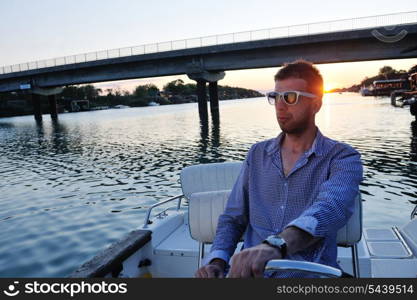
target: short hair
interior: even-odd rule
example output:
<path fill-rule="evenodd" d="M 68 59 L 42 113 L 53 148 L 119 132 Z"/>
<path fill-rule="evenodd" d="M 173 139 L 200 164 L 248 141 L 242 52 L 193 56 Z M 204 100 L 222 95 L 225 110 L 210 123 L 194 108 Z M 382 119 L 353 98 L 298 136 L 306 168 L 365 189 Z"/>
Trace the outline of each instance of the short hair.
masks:
<path fill-rule="evenodd" d="M 322 96 L 323 94 L 323 80 L 322 76 L 317 68 L 310 62 L 305 60 L 300 59 L 293 62 L 284 64 L 284 67 L 279 70 L 274 77 L 275 81 L 280 80 L 284 80 L 290 78 L 297 78 L 305 80 L 307 83 L 307 88 L 309 92 Z"/>

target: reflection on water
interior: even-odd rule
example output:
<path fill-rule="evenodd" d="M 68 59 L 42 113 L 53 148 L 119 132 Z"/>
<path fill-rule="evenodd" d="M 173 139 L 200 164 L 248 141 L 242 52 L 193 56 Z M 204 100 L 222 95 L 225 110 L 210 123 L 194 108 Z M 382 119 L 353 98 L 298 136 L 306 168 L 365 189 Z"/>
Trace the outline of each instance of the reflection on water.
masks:
<path fill-rule="evenodd" d="M 417 162 L 417 121 L 413 121 L 412 123 L 411 121 L 411 131 L 412 133 L 410 151 L 410 160 L 416 162 Z"/>
<path fill-rule="evenodd" d="M 97 111 L 60 115 L 58 121 L 52 121 L 46 116 L 37 124 L 31 116 L 0 119 L 0 205 L 0 276 L 65 276 L 100 250 L 142 224 L 146 208 L 157 201 L 179 193 L 178 173 L 182 168 L 190 164 L 242 160 L 253 143 L 276 136 L 279 132 L 273 109 L 264 99 L 220 101 L 221 118 L 204 124 L 198 120 L 197 104 L 189 104 L 116 110 Z M 365 168 L 365 179 L 361 187 L 364 203 L 365 226 L 401 225 L 406 222 L 417 198 L 417 126 L 407 109 L 394 108 L 389 105 L 389 99 L 362 98 L 354 94 L 331 94 L 326 97 L 317 121 L 324 135 L 349 143 L 361 152 Z"/>
<path fill-rule="evenodd" d="M 221 159 L 221 155 L 219 152 L 219 148 L 221 144 L 220 141 L 220 123 L 218 119 L 212 119 L 211 128 L 211 132 L 209 129 L 210 125 L 208 121 L 200 120 L 200 141 L 199 145 L 198 158 L 195 162 L 201 163 L 220 162 L 225 161 Z M 210 159 L 207 159 L 207 154 L 210 153 Z"/>

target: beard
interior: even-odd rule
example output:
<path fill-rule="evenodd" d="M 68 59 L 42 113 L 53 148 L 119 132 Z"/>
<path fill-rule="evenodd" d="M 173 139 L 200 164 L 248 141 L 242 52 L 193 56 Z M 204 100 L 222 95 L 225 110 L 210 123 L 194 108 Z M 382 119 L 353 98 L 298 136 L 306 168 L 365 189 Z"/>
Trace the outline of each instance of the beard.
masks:
<path fill-rule="evenodd" d="M 278 120 L 278 123 L 282 131 L 283 132 L 287 134 L 296 135 L 300 135 L 306 131 L 309 127 L 310 122 L 309 118 L 303 118 L 303 119 L 296 121 L 289 121 L 281 123 Z"/>

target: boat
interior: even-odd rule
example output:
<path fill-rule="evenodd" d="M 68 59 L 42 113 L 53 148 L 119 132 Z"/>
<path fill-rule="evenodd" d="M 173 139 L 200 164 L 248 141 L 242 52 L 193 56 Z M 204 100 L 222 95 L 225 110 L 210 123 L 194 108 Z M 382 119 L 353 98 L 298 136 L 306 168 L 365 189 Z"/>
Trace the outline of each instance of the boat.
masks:
<path fill-rule="evenodd" d="M 90 110 L 106 110 L 110 108 L 109 106 L 94 106 L 96 107 L 91 107 Z"/>
<path fill-rule="evenodd" d="M 364 87 L 361 87 L 359 91 L 359 92 L 361 95 L 362 96 L 373 96 L 374 94 L 374 93 L 373 89 L 368 88 Z"/>
<path fill-rule="evenodd" d="M 222 213 L 231 190 L 242 166 L 242 162 L 225 162 L 221 163 L 200 164 L 186 167 L 180 173 L 182 194 L 159 202 L 148 208 L 144 224 L 85 263 L 72 273 L 70 277 L 85 278 L 90 277 L 149 278 L 164 278 L 193 277 L 198 267 L 204 262 L 204 258 L 208 253 L 215 234 L 218 216 Z M 341 277 L 343 272 L 358 278 L 415 278 L 417 274 L 417 205 L 413 210 L 410 221 L 401 227 L 381 228 L 362 228 L 362 202 L 359 194 L 355 200 L 355 210 L 349 221 L 338 233 L 338 263 L 342 270 L 315 263 L 291 260 L 271 260 L 266 265 L 266 271 L 282 270 L 301 271 L 321 277 Z M 236 251 L 241 249 L 239 244 Z"/>
<path fill-rule="evenodd" d="M 64 110 L 71 112 L 89 111 L 90 109 L 90 104 L 89 100 L 83 99 L 79 99 L 81 100 L 64 100 Z"/>
<path fill-rule="evenodd" d="M 130 106 L 124 105 L 120 105 L 122 104 L 118 105 L 117 105 L 112 108 L 118 109 L 121 109 L 130 108 Z"/>
<path fill-rule="evenodd" d="M 373 92 L 374 96 L 390 96 L 392 92 L 397 91 L 405 91 L 409 89 L 410 88 L 408 79 L 400 78 L 402 79 L 397 79 L 379 80 L 373 81 Z"/>
<path fill-rule="evenodd" d="M 391 93 L 390 97 L 391 101 L 391 105 L 395 107 L 403 107 L 409 104 L 410 108 L 410 112 L 412 116 L 413 114 L 417 120 L 417 72 L 410 74 L 407 86 L 410 89 L 404 90 L 395 90 Z"/>
<path fill-rule="evenodd" d="M 148 106 L 159 106 L 160 104 L 156 102 L 152 101 L 148 103 Z"/>

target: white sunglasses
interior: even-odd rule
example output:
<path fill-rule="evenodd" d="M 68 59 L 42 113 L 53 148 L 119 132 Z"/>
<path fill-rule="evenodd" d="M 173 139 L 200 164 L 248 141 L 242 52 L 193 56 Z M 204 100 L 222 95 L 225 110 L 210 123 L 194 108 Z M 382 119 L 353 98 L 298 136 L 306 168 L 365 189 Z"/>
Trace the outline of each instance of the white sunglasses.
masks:
<path fill-rule="evenodd" d="M 293 91 L 277 92 L 274 91 L 272 92 L 267 93 L 267 97 L 268 101 L 271 105 L 275 105 L 276 101 L 280 101 L 278 100 L 281 99 L 288 105 L 294 105 L 298 104 L 299 96 L 302 96 L 310 98 L 315 98 L 319 97 L 317 95 L 305 92 L 295 91 Z"/>

